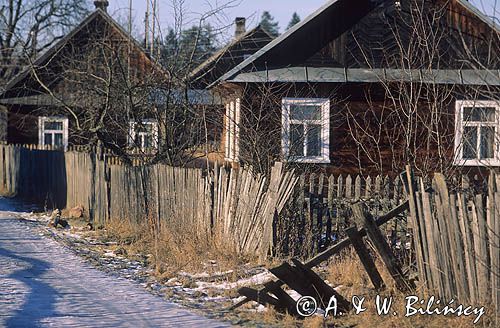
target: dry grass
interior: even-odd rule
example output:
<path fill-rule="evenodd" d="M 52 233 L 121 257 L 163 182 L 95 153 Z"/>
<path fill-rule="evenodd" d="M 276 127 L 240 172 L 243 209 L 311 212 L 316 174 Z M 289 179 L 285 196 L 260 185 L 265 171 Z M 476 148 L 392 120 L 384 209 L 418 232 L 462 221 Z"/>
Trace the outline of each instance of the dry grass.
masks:
<path fill-rule="evenodd" d="M 350 301 L 354 295 L 366 298 L 363 304 L 367 311 L 356 315 L 352 312 L 347 315 L 335 318 L 331 316 L 327 318 L 317 315 L 301 320 L 285 315 L 277 313 L 272 309 L 267 309 L 267 312 L 247 313 L 246 317 L 252 320 L 264 322 L 269 326 L 284 327 L 324 328 L 333 327 L 345 328 L 349 327 L 366 328 L 376 327 L 393 328 L 467 328 L 471 327 L 486 328 L 498 328 L 499 318 L 487 312 L 476 325 L 472 324 L 476 316 L 462 317 L 451 316 L 447 317 L 435 315 L 417 315 L 410 317 L 405 317 L 406 297 L 411 295 L 405 295 L 397 290 L 391 277 L 380 260 L 376 258 L 376 265 L 387 287 L 379 293 L 375 291 L 363 267 L 354 251 L 348 250 L 331 260 L 325 274 L 327 280 L 335 286 L 339 286 L 338 290 L 340 294 Z M 383 298 L 393 298 L 393 304 L 389 315 L 378 316 L 375 305 L 377 293 Z M 394 310 L 398 315 L 393 315 Z"/>
<path fill-rule="evenodd" d="M 180 229 L 169 229 L 165 227 L 158 232 L 151 229 L 152 224 L 146 222 L 141 224 L 132 223 L 128 220 L 112 220 L 106 225 L 105 229 L 99 232 L 100 238 L 118 242 L 119 247 L 124 247 L 128 255 L 139 254 L 150 256 L 149 264 L 154 267 L 159 278 L 163 280 L 168 279 L 181 271 L 192 273 L 206 272 L 210 274 L 234 269 L 253 260 L 239 255 L 228 247 L 224 247 L 196 237 L 193 232 Z"/>
<path fill-rule="evenodd" d="M 498 327 L 498 316 L 496 319 L 486 308 L 486 315 L 482 317 L 479 323 L 474 326 L 473 322 L 476 316 L 465 317 L 429 315 L 417 315 L 410 317 L 405 317 L 406 306 L 406 295 L 396 289 L 392 278 L 379 258 L 375 259 L 376 265 L 387 287 L 379 293 L 375 291 L 362 265 L 354 251 L 348 250 L 329 264 L 327 279 L 335 285 L 340 285 L 339 292 L 349 300 L 355 295 L 366 298 L 365 303 L 367 311 L 357 315 L 351 314 L 339 318 L 315 320 L 311 327 L 349 327 L 353 326 L 360 327 L 417 328 L 438 328 L 451 327 L 455 328 L 478 327 L 489 328 Z M 376 311 L 376 297 L 377 293 L 383 298 L 392 296 L 393 302 L 390 315 L 384 316 L 379 316 Z M 423 295 L 427 293 L 417 291 L 417 295 Z M 393 315 L 394 310 L 398 315 Z M 489 304 L 480 304 L 485 306 Z"/>
<path fill-rule="evenodd" d="M 304 327 L 309 328 L 332 327 L 347 327 L 442 328 L 447 327 L 460 328 L 473 327 L 488 328 L 499 327 L 497 320 L 487 313 L 476 326 L 472 324 L 474 317 L 451 317 L 419 315 L 405 318 L 405 295 L 396 290 L 392 279 L 380 260 L 376 257 L 376 265 L 387 287 L 380 293 L 381 297 L 393 297 L 394 303 L 391 312 L 396 311 L 398 315 L 379 316 L 376 312 L 375 303 L 376 292 L 355 252 L 350 249 L 331 260 L 326 272 L 326 279 L 335 286 L 339 286 L 338 292 L 349 300 L 355 295 L 366 297 L 365 303 L 367 311 L 358 315 L 351 314 L 341 317 L 325 319 L 319 316 L 299 320 L 289 315 L 280 314 L 270 308 L 262 312 L 256 312 L 247 306 L 237 312 L 240 317 L 254 322 L 258 322 L 271 327 Z M 156 235 L 150 228 L 150 224 L 133 224 L 125 220 L 115 220 L 106 225 L 106 229 L 99 233 L 101 238 L 118 242 L 117 247 L 123 247 L 129 255 L 138 254 L 150 255 L 150 264 L 154 267 L 159 278 L 168 279 L 181 271 L 196 273 L 204 272 L 211 273 L 230 270 L 234 270 L 236 276 L 224 278 L 233 281 L 237 280 L 238 267 L 253 260 L 239 256 L 231 249 L 199 239 L 190 231 L 169 230 L 164 229 Z M 187 287 L 193 287 L 194 280 L 187 277 L 181 282 Z M 236 297 L 236 290 L 226 290 L 227 296 Z M 268 263 L 268 267 L 279 265 L 282 261 L 275 261 Z"/>

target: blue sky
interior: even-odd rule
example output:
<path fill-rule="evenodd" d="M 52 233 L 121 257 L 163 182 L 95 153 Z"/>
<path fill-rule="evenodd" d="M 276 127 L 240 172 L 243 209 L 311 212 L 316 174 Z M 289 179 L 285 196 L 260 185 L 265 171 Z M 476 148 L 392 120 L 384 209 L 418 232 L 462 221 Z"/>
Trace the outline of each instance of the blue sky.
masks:
<path fill-rule="evenodd" d="M 222 28 L 231 24 L 235 17 L 240 16 L 247 17 L 249 26 L 253 26 L 257 24 L 263 11 L 268 10 L 280 23 L 281 31 L 283 31 L 295 11 L 296 11 L 302 19 L 309 15 L 326 2 L 326 0 L 234 0 L 231 7 L 226 9 L 216 17 L 211 17 L 211 22 L 214 26 Z M 160 23 L 163 29 L 168 26 L 173 24 L 173 18 L 172 2 L 184 2 L 184 7 L 186 14 L 184 24 L 188 25 L 199 21 L 200 15 L 231 0 L 158 0 L 160 11 Z M 142 33 L 144 16 L 147 1 L 153 2 L 151 0 L 133 0 L 133 5 L 134 27 L 137 33 Z M 129 0 L 109 0 L 110 4 L 109 13 L 121 21 L 125 21 L 128 13 Z M 500 0 L 469 0 L 478 8 L 489 15 L 494 15 L 499 19 L 500 4 Z M 493 8 L 497 8 L 495 14 Z"/>

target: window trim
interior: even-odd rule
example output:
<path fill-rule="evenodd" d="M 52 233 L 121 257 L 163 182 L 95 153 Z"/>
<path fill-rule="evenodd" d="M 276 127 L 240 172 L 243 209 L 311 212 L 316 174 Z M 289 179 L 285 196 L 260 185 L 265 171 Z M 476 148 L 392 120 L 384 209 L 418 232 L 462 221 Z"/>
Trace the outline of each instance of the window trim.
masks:
<path fill-rule="evenodd" d="M 327 164 L 331 163 L 330 156 L 330 99 L 326 98 L 282 98 L 282 149 L 285 160 L 298 163 L 310 163 Z M 290 106 L 295 104 L 317 105 L 321 107 L 321 126 L 322 124 L 321 133 L 321 156 L 290 156 L 290 125 L 295 123 L 290 117 Z M 305 120 L 301 121 L 296 121 L 295 124 L 304 124 Z"/>
<path fill-rule="evenodd" d="M 500 166 L 500 143 L 497 139 L 497 136 L 500 136 L 500 101 L 484 100 L 457 100 L 455 104 L 455 146 L 454 165 L 459 166 L 491 167 L 496 166 Z M 495 127 L 494 158 L 490 159 L 463 159 L 463 143 L 462 141 L 464 133 L 464 128 L 467 126 L 481 126 L 483 125 Z M 495 107 L 495 118 L 494 122 L 484 124 L 478 123 L 472 123 L 469 125 L 464 119 L 464 107 Z"/>
<path fill-rule="evenodd" d="M 226 104 L 225 129 L 225 161 L 238 163 L 240 155 L 240 134 L 241 112 L 241 98 L 236 98 L 236 99 Z"/>
<path fill-rule="evenodd" d="M 152 145 L 151 149 L 147 149 L 143 144 L 137 145 L 135 141 L 137 133 L 136 130 L 136 126 L 139 124 L 139 121 L 129 121 L 129 135 L 128 144 L 130 148 L 136 149 L 140 149 L 140 151 L 145 153 L 149 150 L 158 150 L 158 124 L 157 120 L 153 119 L 144 119 L 140 121 L 141 125 L 149 125 L 149 124 L 153 125 L 152 132 L 153 145 Z M 139 132 L 139 134 L 147 134 L 144 132 Z"/>
<path fill-rule="evenodd" d="M 56 138 L 52 138 L 52 145 L 45 145 L 45 133 L 49 133 L 53 134 L 62 132 L 63 136 L 63 148 L 66 152 L 68 148 L 69 132 L 69 118 L 62 116 L 42 116 L 38 118 L 38 142 L 39 146 L 43 147 L 50 146 L 56 148 L 53 144 Z M 63 126 L 63 130 L 57 130 L 45 129 L 45 122 L 62 122 Z"/>

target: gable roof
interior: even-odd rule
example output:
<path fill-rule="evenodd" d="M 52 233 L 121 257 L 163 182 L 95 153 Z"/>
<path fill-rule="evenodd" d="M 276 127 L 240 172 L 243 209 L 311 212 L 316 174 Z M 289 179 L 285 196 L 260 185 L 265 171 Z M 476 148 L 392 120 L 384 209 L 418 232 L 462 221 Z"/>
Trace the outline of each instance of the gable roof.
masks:
<path fill-rule="evenodd" d="M 500 33 L 500 26 L 492 19 L 486 15 L 473 5 L 467 0 L 455 0 L 455 1 L 477 17 L 490 27 Z"/>
<path fill-rule="evenodd" d="M 96 19 L 101 18 L 107 23 L 117 30 L 123 36 L 131 41 L 134 46 L 140 51 L 146 54 L 147 58 L 153 62 L 147 51 L 132 37 L 126 32 L 124 28 L 119 24 L 105 11 L 101 9 L 97 9 L 88 16 L 76 27 L 53 46 L 46 51 L 33 62 L 30 66 L 38 67 L 42 67 L 52 59 L 54 55 L 55 55 L 64 48 L 64 46 L 80 32 Z M 22 81 L 29 76 L 32 68 L 27 67 L 9 81 L 0 96 L 0 98 L 7 92 L 15 87 Z"/>
<path fill-rule="evenodd" d="M 296 57 L 302 51 L 314 52 L 312 48 L 319 50 L 321 42 L 327 38 L 331 39 L 339 35 L 353 25 L 377 6 L 377 4 L 384 0 L 356 0 L 357 4 L 353 7 L 353 0 L 328 0 L 324 5 L 300 22 L 291 28 L 243 62 L 221 77 L 216 83 L 227 79 L 233 76 L 246 67 L 257 62 L 265 55 L 269 55 L 282 49 L 294 39 L 306 36 L 308 41 L 313 47 L 306 45 L 301 49 L 297 49 Z M 322 30 L 322 33 L 310 33 L 314 28 L 318 26 L 321 19 L 330 16 L 328 20 L 330 27 Z"/>
<path fill-rule="evenodd" d="M 295 59 L 307 52 L 312 55 L 314 52 L 319 50 L 321 41 L 330 40 L 337 38 L 380 5 L 388 1 L 384 0 L 328 0 L 323 6 L 309 16 L 250 57 L 225 74 L 210 86 L 211 87 L 222 81 L 229 80 L 245 69 L 251 66 L 265 66 L 266 70 L 276 68 L 271 66 L 273 59 L 277 58 L 277 55 L 285 53 L 286 47 L 292 44 L 294 40 L 299 39 L 305 40 L 307 44 L 303 44 L 299 50 L 289 58 L 289 65 L 293 67 L 301 64 Z M 497 32 L 500 33 L 499 25 L 481 12 L 466 0 L 455 0 L 456 2 Z M 322 22 L 328 26 L 321 28 L 320 22 L 327 17 L 329 18 Z M 314 28 L 318 29 L 313 32 L 311 32 Z"/>
<path fill-rule="evenodd" d="M 234 39 L 193 70 L 188 77 L 189 82 L 196 84 L 202 80 L 208 80 L 204 83 L 208 85 L 215 81 L 230 70 L 235 66 L 245 60 L 244 55 L 251 55 L 269 43 L 275 38 L 259 25 L 258 26 L 246 32 L 240 36 Z"/>

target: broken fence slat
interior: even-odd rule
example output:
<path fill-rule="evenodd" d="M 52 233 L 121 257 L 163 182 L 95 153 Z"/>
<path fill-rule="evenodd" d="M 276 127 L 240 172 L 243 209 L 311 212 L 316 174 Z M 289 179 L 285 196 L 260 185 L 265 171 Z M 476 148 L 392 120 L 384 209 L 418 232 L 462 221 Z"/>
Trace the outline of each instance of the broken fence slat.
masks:
<path fill-rule="evenodd" d="M 282 312 L 287 311 L 288 313 L 293 315 L 297 313 L 296 308 L 296 303 L 292 297 L 287 293 L 279 286 L 274 285 L 270 282 L 267 283 L 263 285 L 267 288 L 268 288 L 268 292 L 273 294 L 274 295 L 278 298 L 278 304 L 276 308 L 278 311 Z"/>
<path fill-rule="evenodd" d="M 351 244 L 348 238 L 341 241 L 330 248 L 319 254 L 304 264 L 309 268 L 314 267 L 329 259 L 330 257 L 346 248 Z M 380 226 L 386 223 L 395 217 L 401 214 L 409 209 L 409 202 L 405 201 L 400 205 L 390 211 L 384 215 L 380 216 L 375 223 Z M 230 307 L 229 310 L 235 309 L 245 304 L 252 300 L 247 297 L 247 298 Z M 270 281 L 271 286 L 277 286 L 279 287 L 283 285 L 283 282 L 279 281 Z M 358 232 L 362 237 L 366 236 L 366 232 L 363 228 Z M 260 290 L 260 293 L 266 293 L 268 290 L 266 286 L 264 289 Z M 246 296 L 246 295 L 240 293 L 241 295 Z"/>
<path fill-rule="evenodd" d="M 310 268 L 303 264 L 299 261 L 293 258 L 292 261 L 297 268 L 307 277 L 307 280 L 311 282 L 321 302 L 320 305 L 325 309 L 328 305 L 330 300 L 333 296 L 337 299 L 338 309 L 345 312 L 349 311 L 352 305 L 343 297 L 334 290 L 334 288 L 327 284 Z M 315 296 L 313 295 L 307 295 L 310 296 Z"/>

